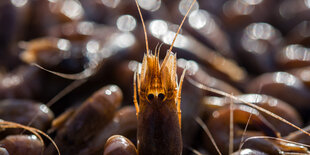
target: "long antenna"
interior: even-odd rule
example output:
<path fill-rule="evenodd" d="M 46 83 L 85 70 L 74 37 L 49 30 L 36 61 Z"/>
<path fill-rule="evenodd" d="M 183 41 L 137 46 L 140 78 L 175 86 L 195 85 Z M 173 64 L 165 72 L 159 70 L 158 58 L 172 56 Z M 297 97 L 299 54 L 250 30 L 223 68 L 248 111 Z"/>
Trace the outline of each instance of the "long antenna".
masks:
<path fill-rule="evenodd" d="M 177 31 L 176 35 L 175 35 L 172 43 L 168 51 L 167 52 L 166 56 L 163 61 L 161 66 L 160 73 L 162 69 L 162 67 L 163 69 L 166 64 L 167 60 L 171 53 L 173 46 L 180 31 L 182 26 L 183 26 L 183 24 L 191 9 L 196 1 L 197 0 L 193 0 L 193 2 L 192 2 L 190 7 L 187 11 L 187 12 L 184 17 Z"/>
<path fill-rule="evenodd" d="M 140 17 L 143 27 L 145 37 L 145 41 L 147 53 L 147 55 L 149 55 L 149 51 L 148 40 L 146 29 L 144 21 L 142 15 L 140 8 L 140 7 L 137 0 L 135 0 L 136 5 L 139 13 Z"/>
<path fill-rule="evenodd" d="M 176 34 L 170 47 L 168 52 L 170 53 L 172 50 L 174 44 L 178 35 L 185 20 L 193 6 L 196 1 L 197 0 L 193 0 L 193 2 L 192 2 L 190 7 L 187 11 L 187 12 L 184 17 L 178 29 Z"/>
<path fill-rule="evenodd" d="M 201 119 L 202 118 L 196 117 L 195 116 L 195 121 L 200 125 L 210 139 L 216 150 L 219 155 L 223 155 L 222 154 L 215 141 L 210 131 L 207 126 Z"/>

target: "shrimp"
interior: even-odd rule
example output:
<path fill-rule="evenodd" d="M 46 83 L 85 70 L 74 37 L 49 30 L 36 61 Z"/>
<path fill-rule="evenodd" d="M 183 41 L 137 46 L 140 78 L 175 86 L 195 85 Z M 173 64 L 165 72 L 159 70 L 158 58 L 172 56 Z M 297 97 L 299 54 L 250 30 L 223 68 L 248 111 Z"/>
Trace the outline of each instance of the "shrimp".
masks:
<path fill-rule="evenodd" d="M 149 51 L 146 30 L 142 15 L 137 0 L 135 0 L 143 26 L 146 44 L 146 53 L 143 58 L 141 72 L 137 71 L 134 75 L 134 104 L 136 109 L 136 113 L 138 121 L 137 126 L 137 153 L 141 155 L 152 154 L 163 154 L 178 155 L 182 154 L 183 144 L 182 145 L 181 124 L 181 111 L 180 107 L 181 97 L 181 91 L 186 69 L 183 70 L 179 83 L 177 83 L 177 62 L 176 55 L 172 51 L 173 45 L 180 30 L 190 10 L 194 4 L 195 0 L 192 3 L 181 23 L 172 43 L 162 63 L 159 63 L 159 55 L 160 49 L 156 49 L 154 54 Z M 110 150 L 109 145 L 113 144 L 111 138 L 105 147 L 106 150 Z M 139 96 L 139 104 L 137 99 Z M 115 138 L 119 138 L 117 135 Z"/>

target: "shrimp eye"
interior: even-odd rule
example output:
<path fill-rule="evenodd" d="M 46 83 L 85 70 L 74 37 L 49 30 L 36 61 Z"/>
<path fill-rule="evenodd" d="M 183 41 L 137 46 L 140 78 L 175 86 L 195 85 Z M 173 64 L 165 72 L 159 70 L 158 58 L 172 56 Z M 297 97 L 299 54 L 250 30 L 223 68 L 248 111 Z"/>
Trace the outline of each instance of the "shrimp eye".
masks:
<path fill-rule="evenodd" d="M 165 97 L 166 96 L 162 93 L 161 93 L 159 94 L 158 95 L 158 99 L 162 101 Z"/>
<path fill-rule="evenodd" d="M 154 99 L 154 95 L 152 94 L 148 94 L 148 96 L 147 96 L 149 101 L 152 101 Z"/>

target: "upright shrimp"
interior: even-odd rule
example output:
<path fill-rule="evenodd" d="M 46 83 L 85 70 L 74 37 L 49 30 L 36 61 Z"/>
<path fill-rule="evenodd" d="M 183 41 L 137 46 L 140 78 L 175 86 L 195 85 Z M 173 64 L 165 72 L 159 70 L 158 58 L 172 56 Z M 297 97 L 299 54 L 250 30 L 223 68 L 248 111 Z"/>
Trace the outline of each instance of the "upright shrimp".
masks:
<path fill-rule="evenodd" d="M 134 76 L 134 102 L 138 121 L 137 140 L 137 154 L 143 155 L 152 154 L 156 155 L 160 154 L 178 155 L 182 154 L 182 148 L 183 148 L 181 132 L 181 112 L 180 108 L 181 100 L 181 91 L 186 69 L 183 70 L 179 83 L 177 81 L 177 63 L 176 54 L 171 51 L 175 40 L 185 19 L 191 8 L 194 4 L 195 0 L 193 2 L 182 22 L 172 44 L 165 57 L 162 63 L 159 62 L 159 48 L 156 49 L 154 55 L 148 48 L 147 36 L 144 23 L 137 0 L 135 0 L 141 18 L 144 29 L 146 44 L 146 53 L 143 58 L 140 74 L 138 68 Z M 106 154 L 111 153 L 109 147 L 113 147 L 114 143 L 112 142 L 106 145 Z M 113 139 L 119 137 L 111 137 L 113 138 L 107 141 L 113 141 Z M 137 99 L 139 96 L 139 104 Z"/>

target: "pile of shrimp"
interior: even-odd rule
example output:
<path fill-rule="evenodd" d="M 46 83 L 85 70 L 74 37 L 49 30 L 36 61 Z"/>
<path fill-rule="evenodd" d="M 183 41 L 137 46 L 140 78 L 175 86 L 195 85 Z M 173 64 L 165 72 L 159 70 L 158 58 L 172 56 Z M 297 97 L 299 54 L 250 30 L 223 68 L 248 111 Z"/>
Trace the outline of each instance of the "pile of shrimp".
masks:
<path fill-rule="evenodd" d="M 135 1 L 103 0 L 5 0 L 0 2 L 0 150 L 0 154 L 28 155 L 41 154 L 98 154 L 111 155 L 120 150 L 119 154 L 136 154 L 138 142 L 137 133 L 138 127 L 137 113 L 134 101 L 137 92 L 135 82 L 141 73 L 143 57 L 154 54 L 162 61 L 168 52 L 176 56 L 176 77 L 170 77 L 182 80 L 180 127 L 183 141 L 175 145 L 181 144 L 182 154 L 310 154 L 310 129 L 309 125 L 310 99 L 310 21 L 310 3 L 306 0 L 196 0 L 180 0 L 176 1 L 160 0 L 139 0 Z M 155 153 L 150 150 L 149 154 Z"/>

